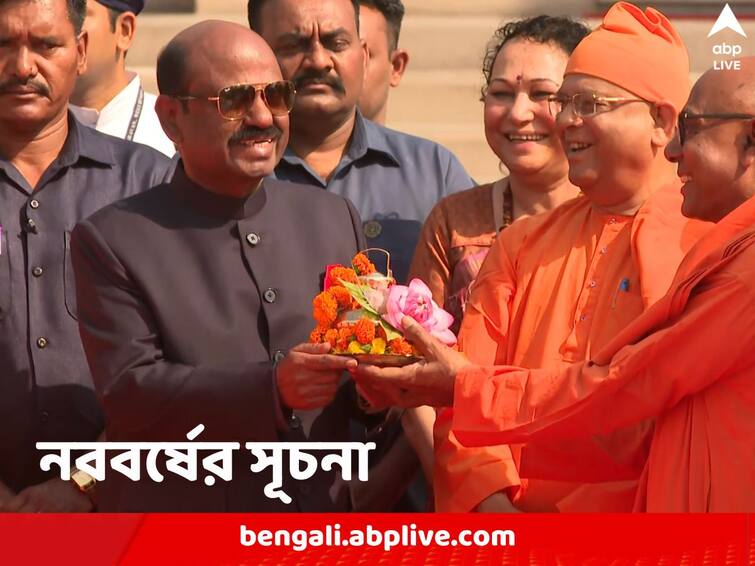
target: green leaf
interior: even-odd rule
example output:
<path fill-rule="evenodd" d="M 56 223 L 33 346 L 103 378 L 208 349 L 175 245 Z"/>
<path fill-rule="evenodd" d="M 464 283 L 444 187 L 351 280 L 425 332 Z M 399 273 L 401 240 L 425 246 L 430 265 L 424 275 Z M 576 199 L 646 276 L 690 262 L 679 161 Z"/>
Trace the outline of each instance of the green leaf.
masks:
<path fill-rule="evenodd" d="M 397 331 L 394 327 L 387 322 L 381 318 L 379 321 L 380 326 L 382 327 L 386 334 L 387 341 L 393 340 L 399 338 L 403 336 L 401 332 Z"/>
<path fill-rule="evenodd" d="M 366 298 L 362 290 L 361 286 L 350 283 L 339 279 L 342 285 L 348 290 L 351 295 L 364 310 L 369 313 L 379 316 L 376 310 L 371 306 L 369 302 Z"/>
<path fill-rule="evenodd" d="M 338 279 L 362 308 L 365 312 L 365 318 L 377 321 L 385 332 L 387 341 L 402 337 L 403 334 L 382 318 L 380 314 L 370 305 L 363 292 L 361 286 Z"/>

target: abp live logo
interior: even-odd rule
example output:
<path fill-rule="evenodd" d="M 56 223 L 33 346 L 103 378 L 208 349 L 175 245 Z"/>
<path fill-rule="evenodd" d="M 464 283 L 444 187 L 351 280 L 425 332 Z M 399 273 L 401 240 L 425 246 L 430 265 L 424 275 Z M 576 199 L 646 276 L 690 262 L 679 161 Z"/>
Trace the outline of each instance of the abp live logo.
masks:
<path fill-rule="evenodd" d="M 743 53 L 743 49 L 740 44 L 723 42 L 713 45 L 712 50 L 715 57 L 713 67 L 714 70 L 741 70 L 741 62 L 736 58 Z M 708 34 L 708 38 L 728 28 L 746 39 L 747 36 L 728 3 L 727 3 Z M 731 57 L 731 59 L 723 59 L 721 56 Z"/>

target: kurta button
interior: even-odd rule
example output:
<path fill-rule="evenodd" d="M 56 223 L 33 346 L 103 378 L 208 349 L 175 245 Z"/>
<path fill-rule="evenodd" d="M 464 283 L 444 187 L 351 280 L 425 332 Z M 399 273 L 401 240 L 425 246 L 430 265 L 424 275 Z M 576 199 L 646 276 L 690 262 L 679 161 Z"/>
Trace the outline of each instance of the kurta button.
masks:
<path fill-rule="evenodd" d="M 42 423 L 45 423 L 49 421 L 49 412 L 45 411 L 43 411 L 40 416 L 40 419 Z"/>
<path fill-rule="evenodd" d="M 587 315 L 584 315 L 584 314 L 580 316 L 580 321 L 585 321 L 587 319 Z"/>
<path fill-rule="evenodd" d="M 261 240 L 260 236 L 258 234 L 251 232 L 253 233 L 249 233 L 246 237 L 247 240 L 250 245 L 255 246 L 259 244 Z"/>
<path fill-rule="evenodd" d="M 277 364 L 285 358 L 285 354 L 282 350 L 278 350 L 274 353 L 273 357 L 273 361 Z"/>
<path fill-rule="evenodd" d="M 268 288 L 263 294 L 263 299 L 268 303 L 274 303 L 277 299 L 277 292 L 273 289 L 272 288 Z"/>
<path fill-rule="evenodd" d="M 40 204 L 38 200 L 34 199 L 33 198 L 30 202 L 30 205 L 32 209 L 36 209 L 39 208 Z"/>
<path fill-rule="evenodd" d="M 365 236 L 368 238 L 375 238 L 381 234 L 382 230 L 381 224 L 378 221 L 372 220 L 365 223 L 363 228 Z"/>
<path fill-rule="evenodd" d="M 291 416 L 289 420 L 289 424 L 292 429 L 299 429 L 301 426 L 301 419 L 295 414 Z"/>
<path fill-rule="evenodd" d="M 34 277 L 40 277 L 43 273 L 43 268 L 38 266 L 33 268 L 32 273 Z"/>
<path fill-rule="evenodd" d="M 590 288 L 595 288 L 597 286 L 597 282 L 593 280 L 589 283 Z"/>
<path fill-rule="evenodd" d="M 42 337 L 41 337 L 37 339 L 37 346 L 41 349 L 45 348 L 47 346 L 48 342 L 46 338 Z"/>
<path fill-rule="evenodd" d="M 36 224 L 34 220 L 30 218 L 27 221 L 27 228 L 29 231 L 36 232 Z"/>

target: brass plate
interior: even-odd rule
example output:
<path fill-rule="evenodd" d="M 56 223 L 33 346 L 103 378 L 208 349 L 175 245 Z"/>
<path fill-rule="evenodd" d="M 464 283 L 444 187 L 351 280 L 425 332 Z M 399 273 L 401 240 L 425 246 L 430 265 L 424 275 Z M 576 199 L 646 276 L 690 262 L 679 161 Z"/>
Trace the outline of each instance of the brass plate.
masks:
<path fill-rule="evenodd" d="M 380 367 L 401 367 L 421 361 L 421 358 L 413 356 L 393 355 L 363 354 L 343 354 L 339 353 L 338 356 L 354 358 L 361 364 L 374 365 Z"/>

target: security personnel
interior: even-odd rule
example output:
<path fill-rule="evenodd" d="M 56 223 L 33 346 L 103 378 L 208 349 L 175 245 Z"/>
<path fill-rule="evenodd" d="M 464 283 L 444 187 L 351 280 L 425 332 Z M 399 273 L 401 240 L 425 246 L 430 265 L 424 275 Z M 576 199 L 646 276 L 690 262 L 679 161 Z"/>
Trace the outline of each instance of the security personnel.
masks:
<path fill-rule="evenodd" d="M 93 504 L 73 483 L 57 479 L 57 469 L 45 474 L 39 467 L 40 454 L 35 447 L 37 441 L 96 441 L 103 428 L 103 417 L 96 398 L 78 333 L 76 296 L 70 257 L 70 232 L 79 221 L 105 205 L 150 187 L 168 176 L 171 160 L 150 148 L 103 135 L 78 123 L 68 112 L 68 102 L 77 77 L 86 66 L 86 32 L 81 31 L 85 14 L 82 2 L 36 0 L 0 2 L 0 154 L 0 385 L 0 511 L 87 511 Z"/>
<path fill-rule="evenodd" d="M 138 74 L 127 70 L 125 64 L 126 55 L 135 38 L 138 15 L 144 7 L 144 0 L 88 0 L 84 29 L 88 32 L 87 70 L 78 80 L 71 101 L 71 109 L 81 122 L 102 132 L 113 136 L 147 145 L 171 157 L 175 152 L 175 147 L 168 137 L 164 134 L 154 109 L 156 96 L 145 91 Z"/>

